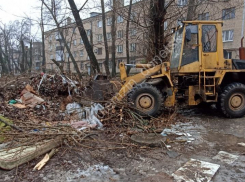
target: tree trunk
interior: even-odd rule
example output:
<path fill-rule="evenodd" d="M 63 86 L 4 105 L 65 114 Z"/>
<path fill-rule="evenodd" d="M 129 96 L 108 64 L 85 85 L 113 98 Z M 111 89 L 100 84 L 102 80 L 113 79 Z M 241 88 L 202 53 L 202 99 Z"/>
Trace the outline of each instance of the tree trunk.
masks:
<path fill-rule="evenodd" d="M 41 29 L 42 43 L 42 70 L 45 74 L 46 70 L 46 63 L 45 48 L 45 39 L 44 30 L 43 15 L 43 3 L 42 1 L 41 10 L 41 25 L 40 23 L 41 27 L 40 25 Z"/>
<path fill-rule="evenodd" d="M 126 28 L 126 50 L 127 64 L 131 63 L 130 62 L 129 51 L 129 28 L 131 17 L 132 5 L 132 1 L 134 0 L 130 0 L 129 8 L 128 13 Z M 127 67 L 127 73 L 128 75 L 130 71 L 130 67 Z"/>
<path fill-rule="evenodd" d="M 96 70 L 99 74 L 100 70 L 98 62 L 94 54 L 92 47 L 89 42 L 87 36 L 87 35 L 84 28 L 83 23 L 80 16 L 79 12 L 75 3 L 74 0 L 68 0 L 69 4 L 71 9 L 76 22 L 76 24 L 78 28 L 80 35 L 84 43 L 85 48 L 91 61 L 93 69 Z"/>
<path fill-rule="evenodd" d="M 4 60 L 2 54 L 3 56 L 2 52 L 3 53 L 1 45 L 0 46 L 0 61 L 2 68 L 2 73 L 3 75 L 8 74 L 8 71 Z"/>
<path fill-rule="evenodd" d="M 196 7 L 195 9 L 196 4 L 195 6 L 195 0 L 189 0 L 187 14 L 187 19 L 185 20 L 189 21 L 193 20 L 193 19 L 195 16 L 195 11 Z"/>
<path fill-rule="evenodd" d="M 151 8 L 151 18 L 153 23 L 154 41 L 154 51 L 155 55 L 159 56 L 159 52 L 164 48 L 164 22 L 166 13 L 165 4 L 165 0 L 151 0 L 150 4 Z"/>
<path fill-rule="evenodd" d="M 94 45 L 93 44 L 93 24 L 92 23 L 94 22 L 90 21 L 90 28 L 91 26 L 90 33 L 90 44 L 93 51 L 94 46 L 93 48 Z M 93 67 L 93 63 L 91 59 L 90 60 L 90 75 L 95 75 L 96 74 L 96 70 L 94 66 Z"/>
<path fill-rule="evenodd" d="M 101 0 L 102 15 L 103 29 L 104 44 L 105 50 L 105 58 L 104 65 L 107 76 L 110 76 L 109 65 L 109 55 L 108 44 L 107 39 L 106 24 L 105 10 L 104 5 L 104 0 Z"/>
<path fill-rule="evenodd" d="M 33 53 L 32 50 L 33 52 L 32 47 L 32 39 L 30 42 L 30 47 L 29 52 L 30 56 L 29 69 L 29 73 L 31 73 L 32 67 L 32 63 L 33 65 L 32 61 L 33 63 L 32 58 Z"/>
<path fill-rule="evenodd" d="M 4 46 L 5 50 L 5 61 L 7 62 L 8 66 L 8 71 L 10 74 L 11 70 L 11 64 L 9 58 L 8 46 L 9 44 L 7 37 L 5 33 L 5 32 L 4 30 L 5 44 Z"/>
<path fill-rule="evenodd" d="M 21 73 L 24 73 L 25 71 L 25 49 L 23 40 L 22 39 L 20 43 L 21 43 L 22 54 L 22 58 L 20 64 Z"/>
<path fill-rule="evenodd" d="M 113 0 L 113 4 L 112 17 L 112 23 L 111 28 L 112 42 L 111 51 L 112 55 L 111 59 L 112 65 L 112 77 L 115 77 L 116 75 L 116 59 L 115 61 L 116 55 L 116 44 L 115 46 L 116 38 L 116 21 L 115 23 L 116 19 L 116 0 Z"/>

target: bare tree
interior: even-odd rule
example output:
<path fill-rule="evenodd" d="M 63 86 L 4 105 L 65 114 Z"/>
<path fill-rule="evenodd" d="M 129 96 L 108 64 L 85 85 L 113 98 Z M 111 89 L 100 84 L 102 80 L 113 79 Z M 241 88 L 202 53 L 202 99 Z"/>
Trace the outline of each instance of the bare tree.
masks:
<path fill-rule="evenodd" d="M 104 0 L 101 0 L 102 17 L 103 34 L 104 40 L 105 54 L 105 58 L 104 65 L 106 73 L 109 77 L 110 74 L 109 67 L 109 52 L 107 38 L 106 26 L 106 22 L 105 9 Z"/>
<path fill-rule="evenodd" d="M 56 11 L 57 9 L 56 2 L 55 0 L 51 0 L 51 4 L 50 6 L 43 0 L 41 0 L 46 8 L 47 8 L 54 21 L 58 32 L 57 36 L 60 36 L 62 41 L 63 41 L 64 44 L 66 49 L 68 52 L 75 69 L 77 74 L 78 74 L 79 79 L 82 79 L 82 75 L 78 67 L 77 63 L 74 58 L 74 57 L 71 52 L 70 48 L 67 43 L 64 36 L 62 27 L 61 27 L 59 22 L 57 18 L 57 11 Z"/>
<path fill-rule="evenodd" d="M 81 37 L 84 43 L 85 48 L 91 61 L 93 71 L 96 72 L 96 70 L 99 74 L 100 70 L 99 65 L 97 60 L 94 54 L 93 49 L 90 43 L 89 42 L 87 35 L 84 28 L 82 20 L 80 16 L 79 11 L 82 9 L 78 10 L 76 5 L 74 1 L 75 0 L 68 0 L 73 15 L 77 26 Z"/>
<path fill-rule="evenodd" d="M 129 48 L 129 29 L 130 21 L 131 17 L 132 5 L 133 0 L 130 0 L 128 12 L 127 18 L 126 33 L 126 51 L 127 61 L 126 61 L 128 65 L 130 63 Z M 127 73 L 128 75 L 130 71 L 130 67 L 127 67 Z"/>
<path fill-rule="evenodd" d="M 112 70 L 111 74 L 113 78 L 114 77 L 116 76 L 116 60 L 115 62 L 116 56 L 116 29 L 117 31 L 116 26 L 116 18 L 117 4 L 117 0 L 112 0 L 113 3 L 112 8 L 112 15 L 111 19 L 112 17 L 111 30 L 112 41 L 111 52 L 112 56 L 111 57 L 112 66 Z"/>
<path fill-rule="evenodd" d="M 42 1 L 41 4 L 41 16 L 40 25 L 42 40 L 42 70 L 45 74 L 46 70 L 45 68 L 46 66 L 46 62 L 45 47 L 45 38 L 44 31 L 45 33 L 44 24 L 43 9 L 44 4 L 43 3 Z"/>

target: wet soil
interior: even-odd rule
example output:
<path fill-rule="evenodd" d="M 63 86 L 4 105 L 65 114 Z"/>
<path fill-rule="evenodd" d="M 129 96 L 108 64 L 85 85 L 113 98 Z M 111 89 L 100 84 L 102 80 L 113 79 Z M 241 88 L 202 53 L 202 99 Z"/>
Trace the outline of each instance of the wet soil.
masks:
<path fill-rule="evenodd" d="M 177 123 L 176 128 L 191 135 L 195 140 L 188 143 L 177 141 L 171 136 L 168 141 L 171 147 L 170 150 L 178 153 L 180 155 L 171 159 L 167 153 L 166 147 L 162 146 L 153 147 L 143 146 L 137 148 L 130 146 L 126 148 L 120 148 L 111 150 L 94 148 L 80 148 L 76 150 L 71 150 L 65 147 L 60 148 L 59 153 L 53 157 L 41 171 L 31 171 L 36 163 L 41 160 L 43 156 L 19 167 L 10 171 L 0 170 L 0 181 L 37 181 L 35 182 L 46 181 L 58 182 L 67 181 L 149 181 L 173 181 L 170 176 L 174 172 L 192 158 L 201 160 L 217 164 L 221 166 L 213 179 L 214 182 L 242 182 L 245 178 L 245 147 L 239 146 L 238 143 L 245 142 L 245 118 L 233 119 L 228 119 L 219 114 L 217 110 L 213 107 L 207 108 L 202 108 L 182 108 L 178 110 L 179 114 L 186 118 L 189 121 L 185 123 Z M 224 151 L 240 156 L 233 164 L 227 164 L 221 161 L 212 159 L 220 151 Z M 104 139 L 105 130 L 98 137 Z M 93 167 L 100 164 L 102 168 Z M 90 169 L 91 167 L 95 170 L 91 172 Z M 91 176 L 85 175 L 88 173 L 92 174 Z"/>

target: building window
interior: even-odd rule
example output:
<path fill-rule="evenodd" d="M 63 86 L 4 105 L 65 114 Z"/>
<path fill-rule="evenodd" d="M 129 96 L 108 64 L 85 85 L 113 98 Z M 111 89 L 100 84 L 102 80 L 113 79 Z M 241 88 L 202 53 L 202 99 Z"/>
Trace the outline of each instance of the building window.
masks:
<path fill-rule="evenodd" d="M 110 17 L 111 18 L 107 18 L 107 24 L 109 27 L 112 23 L 112 18 Z"/>
<path fill-rule="evenodd" d="M 224 50 L 224 58 L 227 59 L 232 59 L 232 52 L 227 52 L 229 51 Z"/>
<path fill-rule="evenodd" d="M 77 52 L 75 50 L 73 53 L 74 59 L 77 55 Z"/>
<path fill-rule="evenodd" d="M 135 65 L 136 63 L 135 59 L 131 59 L 133 60 L 130 60 L 130 64 L 131 64 Z"/>
<path fill-rule="evenodd" d="M 73 27 L 73 34 L 76 34 L 76 27 Z"/>
<path fill-rule="evenodd" d="M 80 42 L 80 44 L 83 45 L 83 41 L 81 37 Z"/>
<path fill-rule="evenodd" d="M 123 30 L 119 30 L 118 32 L 117 30 L 117 38 L 123 38 Z"/>
<path fill-rule="evenodd" d="M 137 13 L 136 12 L 132 12 L 130 16 L 131 21 L 132 20 L 135 20 L 137 16 Z"/>
<path fill-rule="evenodd" d="M 80 65 L 80 69 L 83 70 L 84 69 L 84 65 L 81 61 Z"/>
<path fill-rule="evenodd" d="M 223 9 L 222 12 L 222 19 L 225 20 L 231 19 L 235 18 L 235 8 L 231 8 L 227 9 Z"/>
<path fill-rule="evenodd" d="M 118 53 L 122 53 L 123 51 L 123 45 L 117 45 L 117 51 Z"/>
<path fill-rule="evenodd" d="M 52 51 L 52 45 L 50 43 L 49 48 L 49 50 Z"/>
<path fill-rule="evenodd" d="M 91 34 L 91 30 L 90 29 L 86 30 L 87 37 L 88 36 L 92 35 Z"/>
<path fill-rule="evenodd" d="M 70 49 L 71 45 L 69 41 L 67 44 Z"/>
<path fill-rule="evenodd" d="M 166 20 L 164 23 L 164 30 L 166 30 L 168 26 L 168 22 Z"/>
<path fill-rule="evenodd" d="M 183 6 L 187 5 L 187 0 L 178 0 L 178 4 L 179 6 Z"/>
<path fill-rule="evenodd" d="M 39 70 L 40 68 L 40 64 L 41 66 L 40 62 L 36 62 L 36 68 L 34 69 Z"/>
<path fill-rule="evenodd" d="M 98 21 L 97 22 L 97 27 L 101 28 L 102 26 L 102 20 Z"/>
<path fill-rule="evenodd" d="M 56 61 L 63 61 L 63 51 L 56 51 Z"/>
<path fill-rule="evenodd" d="M 223 42 L 233 41 L 234 31 L 235 30 L 227 30 L 222 32 Z"/>
<path fill-rule="evenodd" d="M 102 55 L 102 48 L 98 48 L 97 53 L 98 55 Z"/>
<path fill-rule="evenodd" d="M 131 52 L 135 52 L 136 50 L 136 44 L 135 43 L 131 43 L 130 46 L 130 50 Z"/>
<path fill-rule="evenodd" d="M 130 32 L 131 37 L 132 36 L 136 36 L 137 32 L 137 30 L 135 29 L 131 29 Z"/>
<path fill-rule="evenodd" d="M 83 57 L 84 55 L 84 51 L 82 50 L 80 50 L 80 57 Z"/>
<path fill-rule="evenodd" d="M 52 60 L 53 59 L 53 55 L 50 55 L 50 59 Z"/>
<path fill-rule="evenodd" d="M 107 38 L 109 41 L 112 37 L 111 38 L 111 33 L 107 33 Z"/>
<path fill-rule="evenodd" d="M 56 34 L 56 40 L 62 39 L 61 38 L 61 34 L 58 32 L 54 33 Z"/>
<path fill-rule="evenodd" d="M 49 40 L 51 43 L 52 39 L 52 35 L 49 36 Z"/>
<path fill-rule="evenodd" d="M 99 63 L 99 67 L 102 71 L 102 68 L 103 64 L 101 63 Z"/>
<path fill-rule="evenodd" d="M 121 59 L 117 61 L 117 64 L 119 65 L 117 65 L 119 69 L 119 66 L 122 61 Z"/>
<path fill-rule="evenodd" d="M 77 42 L 78 41 L 74 40 L 73 41 L 74 46 L 76 46 Z"/>
<path fill-rule="evenodd" d="M 67 51 L 66 56 L 66 58 L 69 58 L 69 53 Z"/>
<path fill-rule="evenodd" d="M 119 15 L 117 18 L 117 23 L 122 23 L 123 21 L 123 17 Z"/>
<path fill-rule="evenodd" d="M 209 20 L 209 12 L 201 14 L 198 15 L 198 20 Z"/>
<path fill-rule="evenodd" d="M 101 42 L 102 40 L 102 34 L 98 34 L 97 37 L 98 42 Z"/>

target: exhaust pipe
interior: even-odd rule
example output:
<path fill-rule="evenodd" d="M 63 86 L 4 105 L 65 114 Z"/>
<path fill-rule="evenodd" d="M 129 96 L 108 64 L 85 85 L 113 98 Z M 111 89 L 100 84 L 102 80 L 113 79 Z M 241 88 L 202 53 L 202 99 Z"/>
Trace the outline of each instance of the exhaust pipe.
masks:
<path fill-rule="evenodd" d="M 239 54 L 240 60 L 245 60 L 245 47 L 243 47 L 243 43 L 244 37 L 242 37 L 241 42 L 241 47 L 239 49 Z"/>

